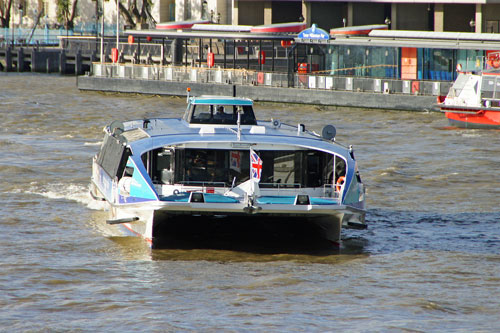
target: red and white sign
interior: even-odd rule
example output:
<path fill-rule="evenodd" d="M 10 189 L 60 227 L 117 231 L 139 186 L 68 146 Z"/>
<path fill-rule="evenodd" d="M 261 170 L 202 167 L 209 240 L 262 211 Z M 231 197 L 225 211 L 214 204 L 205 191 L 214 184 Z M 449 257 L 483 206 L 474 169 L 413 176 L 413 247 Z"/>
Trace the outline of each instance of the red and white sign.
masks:
<path fill-rule="evenodd" d="M 241 172 L 241 152 L 237 151 L 231 151 L 230 154 L 230 169 L 231 169 L 237 172 Z"/>

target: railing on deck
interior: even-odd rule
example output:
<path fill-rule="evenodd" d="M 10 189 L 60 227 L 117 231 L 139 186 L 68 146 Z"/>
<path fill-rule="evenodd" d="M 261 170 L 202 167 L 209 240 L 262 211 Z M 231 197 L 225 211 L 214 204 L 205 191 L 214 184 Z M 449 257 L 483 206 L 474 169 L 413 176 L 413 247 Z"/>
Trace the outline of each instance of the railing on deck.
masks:
<path fill-rule="evenodd" d="M 413 95 L 437 96 L 446 95 L 452 83 L 448 82 L 417 80 L 407 80 L 376 78 L 367 78 L 347 76 L 329 75 L 300 74 L 296 73 L 292 74 L 293 81 L 289 81 L 288 73 L 269 72 L 240 69 L 230 69 L 189 66 L 166 66 L 124 63 L 93 63 L 91 75 L 98 77 L 119 78 L 168 81 L 225 84 L 280 87 L 293 87 L 305 89 L 355 91 L 353 92 L 369 92 L 389 94 L 394 93 Z"/>

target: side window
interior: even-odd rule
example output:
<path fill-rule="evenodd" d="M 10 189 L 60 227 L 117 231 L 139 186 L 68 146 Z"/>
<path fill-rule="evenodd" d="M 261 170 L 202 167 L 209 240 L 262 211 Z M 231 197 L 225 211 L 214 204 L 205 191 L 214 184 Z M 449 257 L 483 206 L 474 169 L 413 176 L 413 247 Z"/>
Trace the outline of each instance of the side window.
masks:
<path fill-rule="evenodd" d="M 157 179 L 159 179 L 161 183 L 166 184 L 174 184 L 174 173 L 172 165 L 172 162 L 174 158 L 174 152 L 168 149 L 164 149 L 157 152 L 156 161 L 156 167 Z"/>
<path fill-rule="evenodd" d="M 127 166 L 124 170 L 123 177 L 133 177 L 134 169 L 133 167 Z"/>
<path fill-rule="evenodd" d="M 209 123 L 213 116 L 214 112 L 213 107 L 214 109 L 213 105 L 195 105 L 194 107 L 193 105 L 193 110 L 190 123 Z"/>
<path fill-rule="evenodd" d="M 346 173 L 346 165 L 345 161 L 341 158 L 337 156 L 335 156 L 335 178 L 335 182 L 341 177 L 345 177 Z"/>
<path fill-rule="evenodd" d="M 246 106 L 243 106 L 243 113 L 241 116 L 241 124 L 246 125 L 255 125 L 257 124 L 255 116 L 253 110 L 252 106 L 248 105 L 244 105 Z"/>

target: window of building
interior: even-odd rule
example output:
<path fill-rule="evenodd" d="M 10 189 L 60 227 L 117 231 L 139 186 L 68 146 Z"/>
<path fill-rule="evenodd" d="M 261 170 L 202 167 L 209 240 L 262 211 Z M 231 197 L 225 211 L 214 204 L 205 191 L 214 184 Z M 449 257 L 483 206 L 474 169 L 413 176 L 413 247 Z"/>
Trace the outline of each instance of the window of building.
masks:
<path fill-rule="evenodd" d="M 487 20 L 486 23 L 486 31 L 484 32 L 491 33 L 499 33 L 500 31 L 500 21 L 496 20 Z"/>

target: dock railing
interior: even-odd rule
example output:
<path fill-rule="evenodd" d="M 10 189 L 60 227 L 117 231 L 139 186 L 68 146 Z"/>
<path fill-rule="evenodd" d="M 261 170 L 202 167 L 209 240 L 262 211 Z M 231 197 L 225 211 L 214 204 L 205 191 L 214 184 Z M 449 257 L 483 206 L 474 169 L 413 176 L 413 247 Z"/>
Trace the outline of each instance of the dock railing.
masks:
<path fill-rule="evenodd" d="M 453 82 L 446 81 L 406 80 L 397 79 L 344 76 L 311 73 L 305 74 L 294 73 L 290 81 L 288 73 L 257 71 L 257 70 L 213 68 L 192 66 L 155 65 L 123 63 L 105 63 L 93 62 L 91 72 L 87 74 L 97 77 L 185 82 L 261 86 L 278 87 L 291 87 L 303 89 L 326 90 L 335 90 L 359 92 L 368 92 L 386 94 L 399 94 L 433 96 L 446 95 Z"/>

